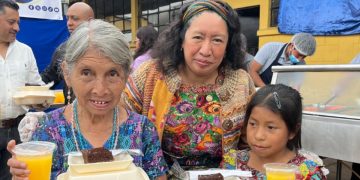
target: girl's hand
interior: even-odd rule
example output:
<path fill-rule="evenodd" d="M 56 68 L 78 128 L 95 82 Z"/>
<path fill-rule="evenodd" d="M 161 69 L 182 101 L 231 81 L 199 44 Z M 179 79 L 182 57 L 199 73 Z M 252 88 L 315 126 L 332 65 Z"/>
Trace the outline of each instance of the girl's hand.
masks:
<path fill-rule="evenodd" d="M 27 168 L 26 164 L 17 160 L 15 155 L 13 151 L 12 151 L 16 145 L 15 140 L 10 140 L 7 146 L 7 150 L 12 154 L 12 158 L 9 159 L 7 163 L 7 164 L 10 168 L 10 173 L 11 173 L 13 177 L 12 179 L 15 180 L 27 180 L 30 173 L 30 172 Z"/>

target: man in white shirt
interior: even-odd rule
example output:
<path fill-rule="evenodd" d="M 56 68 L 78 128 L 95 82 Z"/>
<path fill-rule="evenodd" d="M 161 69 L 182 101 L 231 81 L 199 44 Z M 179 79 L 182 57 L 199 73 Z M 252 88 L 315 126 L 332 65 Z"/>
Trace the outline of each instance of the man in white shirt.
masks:
<path fill-rule="evenodd" d="M 16 40 L 16 35 L 19 30 L 19 15 L 18 11 L 19 7 L 16 3 L 11 0 L 0 0 L 0 180 L 10 180 L 11 178 L 7 164 L 7 160 L 12 156 L 6 149 L 7 144 L 9 140 L 14 139 L 18 142 L 20 142 L 19 133 L 17 129 L 18 124 L 27 110 L 20 106 L 15 104 L 12 97 L 17 88 L 26 84 L 33 84 L 44 85 L 39 74 L 35 58 L 30 47 Z"/>

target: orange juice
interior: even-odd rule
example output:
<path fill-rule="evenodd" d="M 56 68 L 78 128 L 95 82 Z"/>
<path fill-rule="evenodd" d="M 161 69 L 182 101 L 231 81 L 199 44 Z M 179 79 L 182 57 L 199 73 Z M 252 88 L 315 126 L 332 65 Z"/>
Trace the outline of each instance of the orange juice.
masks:
<path fill-rule="evenodd" d="M 65 103 L 65 99 L 64 95 L 62 91 L 55 91 L 55 95 L 54 104 L 64 104 Z"/>
<path fill-rule="evenodd" d="M 290 171 L 291 172 L 278 172 L 274 171 L 272 172 L 266 172 L 267 180 L 295 180 L 296 178 L 295 173 Z"/>
<path fill-rule="evenodd" d="M 22 143 L 15 146 L 13 150 L 16 156 L 16 159 L 25 163 L 30 171 L 29 179 L 32 180 L 49 180 L 50 178 L 52 162 L 52 158 L 53 152 L 56 146 L 56 144 L 50 142 L 42 141 L 30 141 L 28 142 Z"/>
<path fill-rule="evenodd" d="M 291 164 L 283 163 L 268 163 L 264 165 L 265 171 L 266 169 L 266 174 L 267 180 L 295 180 L 296 178 L 296 173 L 298 169 L 297 166 Z"/>
<path fill-rule="evenodd" d="M 46 154 L 48 155 L 36 156 L 22 156 L 17 155 L 16 158 L 18 160 L 26 163 L 27 165 L 27 167 L 30 171 L 31 172 L 29 178 L 31 180 L 49 180 L 50 178 L 51 169 L 52 161 L 52 154 Z"/>

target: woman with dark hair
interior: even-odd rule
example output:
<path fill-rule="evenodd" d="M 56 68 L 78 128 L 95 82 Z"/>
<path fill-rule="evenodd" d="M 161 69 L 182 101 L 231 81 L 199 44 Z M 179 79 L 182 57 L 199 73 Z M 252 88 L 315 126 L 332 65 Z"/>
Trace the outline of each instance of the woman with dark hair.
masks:
<path fill-rule="evenodd" d="M 244 118 L 246 104 L 255 89 L 252 80 L 245 70 L 243 53 L 239 50 L 241 46 L 240 31 L 240 25 L 237 14 L 227 3 L 217 0 L 204 0 L 193 2 L 184 6 L 180 10 L 178 19 L 161 33 L 152 53 L 154 60 L 146 62 L 130 76 L 124 92 L 124 100 L 128 108 L 147 116 L 156 126 L 162 143 L 162 147 L 169 167 L 180 167 L 184 169 L 205 168 L 219 167 L 223 154 L 232 148 L 236 147 L 239 142 Z M 181 173 L 174 176 L 182 178 Z"/>
<path fill-rule="evenodd" d="M 227 169 L 238 169 L 252 172 L 252 176 L 256 179 L 265 179 L 265 173 L 264 164 L 269 163 L 285 163 L 294 165 L 299 167 L 299 171 L 296 175 L 297 179 L 326 179 L 326 175 L 328 171 L 319 157 L 313 153 L 301 150 L 301 133 L 302 111 L 302 99 L 298 91 L 288 86 L 279 84 L 275 85 L 267 85 L 257 91 L 250 101 L 247 107 L 243 129 L 246 134 L 246 138 L 250 149 L 236 151 L 231 149 L 224 157 L 224 162 L 223 167 Z"/>
<path fill-rule="evenodd" d="M 147 60 L 151 59 L 150 53 L 153 46 L 157 39 L 158 35 L 158 33 L 156 29 L 152 26 L 146 26 L 138 29 L 136 36 L 135 49 L 134 61 L 132 65 L 132 69 L 133 71 L 138 68 L 141 64 Z"/>

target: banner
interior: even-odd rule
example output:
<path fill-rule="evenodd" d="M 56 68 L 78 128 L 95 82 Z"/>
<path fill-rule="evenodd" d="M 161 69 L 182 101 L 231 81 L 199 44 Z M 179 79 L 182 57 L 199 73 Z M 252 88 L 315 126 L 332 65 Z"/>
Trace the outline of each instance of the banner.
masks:
<path fill-rule="evenodd" d="M 38 67 L 40 72 L 49 64 L 50 64 L 53 53 L 56 48 L 69 37 L 69 33 L 66 25 L 67 21 L 65 16 L 62 21 L 41 19 L 27 18 L 20 18 L 20 30 L 17 36 L 17 40 L 26 44 L 30 46 L 32 49 L 36 59 Z"/>
<path fill-rule="evenodd" d="M 61 0 L 16 0 L 16 1 L 20 8 L 19 11 L 20 17 L 36 18 L 43 19 L 59 20 L 63 20 L 62 11 L 62 7 Z"/>
<path fill-rule="evenodd" d="M 286 34 L 293 34 L 299 32 L 307 32 L 316 35 L 345 35 L 360 34 L 360 0 L 300 0 L 281 0 L 279 5 L 278 26 L 280 32 Z"/>

